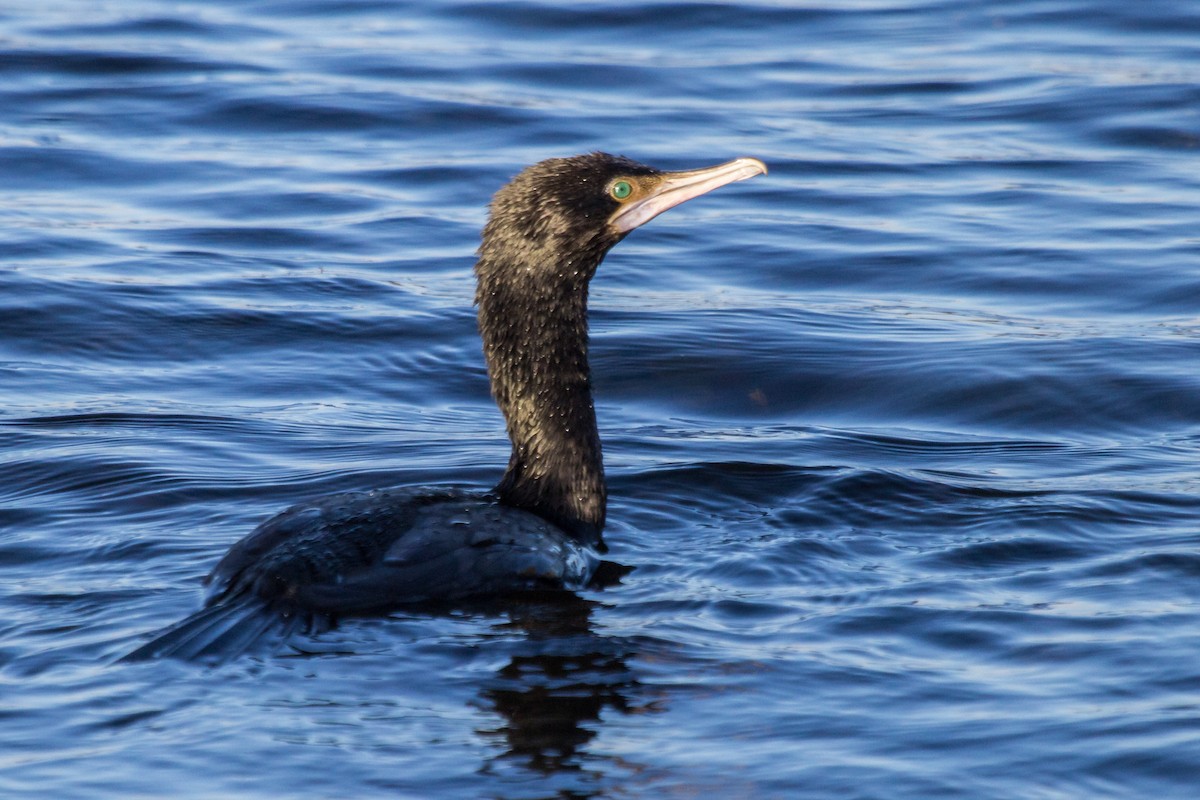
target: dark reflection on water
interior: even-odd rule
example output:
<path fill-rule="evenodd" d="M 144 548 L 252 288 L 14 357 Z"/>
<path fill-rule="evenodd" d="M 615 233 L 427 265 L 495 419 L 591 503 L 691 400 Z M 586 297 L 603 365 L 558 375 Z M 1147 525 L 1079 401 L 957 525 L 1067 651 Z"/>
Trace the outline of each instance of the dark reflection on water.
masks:
<path fill-rule="evenodd" d="M 502 723 L 498 728 L 479 731 L 490 739 L 503 741 L 506 750 L 486 763 L 481 773 L 502 772 L 510 765 L 547 777 L 560 773 L 583 773 L 596 781 L 603 776 L 602 758 L 590 756 L 588 747 L 603 722 L 603 714 L 641 714 L 654 710 L 652 704 L 639 701 L 645 693 L 626 661 L 637 654 L 591 630 L 591 602 L 576 599 L 550 605 L 532 604 L 511 612 L 510 626 L 529 635 L 528 652 L 514 655 L 483 688 L 479 697 L 484 708 L 496 714 Z"/>
<path fill-rule="evenodd" d="M 1106 1 L 771 3 L 335 2 L 15 2 L 0 8 L 0 758 L 0 797 L 281 797 L 1191 797 L 1197 788 L 1200 572 L 1200 252 L 1196 158 L 1200 6 Z M 172 663 L 113 665 L 119 654 L 199 604 L 199 581 L 231 543 L 271 513 L 317 493 L 395 485 L 491 486 L 508 455 L 475 335 L 470 265 L 488 197 L 517 168 L 542 158 L 600 148 L 675 169 L 755 154 L 772 174 L 669 213 L 613 250 L 592 287 L 594 380 L 610 481 L 612 581 L 572 598 L 351 621 L 298 642 L 298 652 L 205 669 Z"/>

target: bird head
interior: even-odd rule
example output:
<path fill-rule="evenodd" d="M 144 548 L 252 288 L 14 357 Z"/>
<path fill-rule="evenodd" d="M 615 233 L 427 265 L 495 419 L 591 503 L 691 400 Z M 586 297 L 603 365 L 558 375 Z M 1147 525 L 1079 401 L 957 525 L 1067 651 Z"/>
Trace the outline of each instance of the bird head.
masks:
<path fill-rule="evenodd" d="M 480 251 L 481 257 L 502 254 L 506 266 L 537 274 L 546 272 L 566 278 L 573 277 L 588 281 L 608 250 L 634 230 L 668 209 L 728 183 L 767 173 L 765 165 L 755 158 L 741 158 L 714 167 L 680 172 L 662 171 L 623 157 L 600 152 L 571 157 L 548 159 L 525 169 L 497 192 L 492 201 Z"/>

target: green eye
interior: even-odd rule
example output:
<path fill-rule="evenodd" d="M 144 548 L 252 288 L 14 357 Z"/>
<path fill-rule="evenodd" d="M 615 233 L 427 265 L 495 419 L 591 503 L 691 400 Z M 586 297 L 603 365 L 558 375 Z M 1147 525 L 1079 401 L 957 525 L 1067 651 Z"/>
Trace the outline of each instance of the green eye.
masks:
<path fill-rule="evenodd" d="M 622 200 L 628 198 L 632 192 L 632 187 L 630 183 L 624 180 L 619 180 L 613 184 L 610 190 L 611 196 L 618 200 Z"/>

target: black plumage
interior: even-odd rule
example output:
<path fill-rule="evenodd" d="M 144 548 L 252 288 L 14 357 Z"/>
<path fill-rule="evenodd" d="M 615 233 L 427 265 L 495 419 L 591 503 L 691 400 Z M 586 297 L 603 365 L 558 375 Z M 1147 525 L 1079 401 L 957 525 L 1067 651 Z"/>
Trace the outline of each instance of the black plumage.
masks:
<path fill-rule="evenodd" d="M 412 603 L 434 603 L 541 588 L 578 589 L 588 583 L 603 547 L 606 489 L 587 358 L 587 286 L 607 252 L 629 232 L 670 207 L 729 182 L 766 172 L 760 161 L 745 158 L 703 170 L 665 173 L 622 157 L 594 154 L 543 161 L 523 171 L 494 195 L 476 263 L 479 326 L 493 394 L 505 418 L 513 450 L 506 472 L 490 495 L 453 490 L 400 488 L 332 495 L 297 505 L 269 519 L 232 547 L 208 578 L 207 607 L 164 631 L 129 655 L 130 659 L 163 656 L 229 658 L 259 642 L 282 640 L 299 627 L 326 623 L 340 615 L 380 611 Z"/>

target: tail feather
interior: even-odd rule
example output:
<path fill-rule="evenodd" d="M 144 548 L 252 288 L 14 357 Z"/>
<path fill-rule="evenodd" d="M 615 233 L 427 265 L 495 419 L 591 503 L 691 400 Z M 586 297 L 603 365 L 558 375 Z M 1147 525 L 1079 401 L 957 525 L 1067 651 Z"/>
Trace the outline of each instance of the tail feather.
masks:
<path fill-rule="evenodd" d="M 185 660 L 202 660 L 220 663 L 237 657 L 251 650 L 273 650 L 305 624 L 303 615 L 281 613 L 255 598 L 248 597 L 207 607 L 161 631 L 149 641 L 123 657 L 121 661 L 141 661 L 167 657 Z"/>

